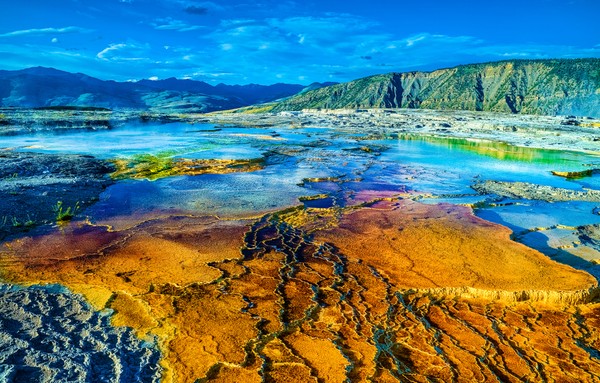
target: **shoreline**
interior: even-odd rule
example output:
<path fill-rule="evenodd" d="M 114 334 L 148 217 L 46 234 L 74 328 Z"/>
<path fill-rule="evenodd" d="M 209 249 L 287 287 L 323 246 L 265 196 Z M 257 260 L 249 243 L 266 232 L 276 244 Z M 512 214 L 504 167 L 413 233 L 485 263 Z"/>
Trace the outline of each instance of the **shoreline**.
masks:
<path fill-rule="evenodd" d="M 326 127 L 345 129 L 355 129 L 366 125 L 373 130 L 379 130 L 383 134 L 402 133 L 489 141 L 530 148 L 571 151 L 600 155 L 600 119 L 586 117 L 525 115 L 488 112 L 430 110 L 424 109 L 337 109 L 332 110 L 307 110 L 299 112 L 261 113 L 256 114 L 215 112 L 201 116 L 203 120 L 218 124 L 276 125 L 286 123 L 307 128 Z"/>

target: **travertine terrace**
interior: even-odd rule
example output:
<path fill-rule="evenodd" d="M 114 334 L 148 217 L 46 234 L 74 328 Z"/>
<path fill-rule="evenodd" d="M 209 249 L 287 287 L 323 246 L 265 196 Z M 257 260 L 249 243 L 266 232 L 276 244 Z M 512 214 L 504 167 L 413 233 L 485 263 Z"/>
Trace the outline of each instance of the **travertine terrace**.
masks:
<path fill-rule="evenodd" d="M 232 145 L 250 157 L 211 159 L 203 141 L 191 143 L 202 156 L 187 158 L 185 148 L 170 156 L 161 152 L 99 161 L 98 185 L 77 177 L 75 185 L 94 186 L 100 202 L 77 214 L 73 221 L 41 226 L 30 233 L 26 227 L 5 239 L 0 252 L 1 292 L 6 299 L 24 302 L 4 307 L 0 335 L 10 345 L 10 367 L 0 372 L 11 379 L 20 376 L 61 377 L 56 363 L 77 366 L 83 377 L 88 369 L 102 371 L 107 381 L 117 381 L 125 369 L 149 382 L 597 381 L 600 367 L 596 351 L 600 346 L 597 278 L 587 272 L 595 270 L 597 226 L 587 225 L 572 230 L 578 249 L 586 247 L 591 259 L 559 263 L 548 255 L 515 241 L 515 233 L 503 225 L 477 217 L 477 209 L 495 206 L 541 212 L 535 223 L 544 221 L 554 203 L 574 203 L 582 219 L 589 217 L 598 192 L 564 188 L 571 180 L 550 174 L 556 165 L 587 168 L 587 161 L 596 159 L 595 120 L 576 119 L 578 125 L 562 125 L 562 118 L 422 111 L 308 111 L 303 113 L 245 115 L 236 113 L 202 117 L 201 127 L 179 124 L 185 140 L 227 138 L 220 147 L 211 142 L 210 151 Z M 493 176 L 503 177 L 515 168 L 496 165 L 533 163 L 530 168 L 548 171 L 529 182 L 496 181 L 485 174 L 456 173 L 443 155 L 459 145 L 463 160 L 490 163 Z M 41 168 L 26 177 L 11 176 L 1 181 L 5 191 L 13 197 L 33 200 L 45 190 L 52 190 L 52 177 Z M 69 329 L 73 334 L 56 340 L 50 349 L 37 330 L 45 325 Z M 433 168 L 427 161 L 415 162 L 416 149 L 432 146 L 436 150 L 426 153 L 443 153 Z M 95 367 L 86 341 L 102 346 L 110 359 Z M 581 157 L 531 148 L 575 148 Z M 177 120 L 198 123 L 199 116 L 179 116 Z M 27 155 L 28 161 L 49 159 L 47 154 Z M 518 233 L 522 237 L 541 233 L 526 227 Z M 576 258 L 562 248 L 560 261 Z M 38 296 L 45 303 L 39 307 L 29 301 Z M 20 154 L 4 157 L 8 164 Z"/>
<path fill-rule="evenodd" d="M 73 228 L 64 233 L 11 242 L 2 257 L 4 279 L 16 283 L 59 283 L 82 295 L 97 308 L 113 308 L 112 324 L 130 326 L 141 338 L 156 337 L 163 356 L 161 363 L 164 381 L 253 381 L 419 381 L 524 380 L 592 381 L 600 366 L 589 350 L 598 347 L 600 335 L 596 330 L 600 316 L 600 307 L 594 303 L 596 281 L 587 274 L 556 263 L 535 251 L 511 241 L 507 230 L 474 218 L 467 208 L 426 206 L 405 199 L 357 206 L 336 217 L 318 209 L 308 210 L 301 226 L 289 224 L 300 211 L 270 214 L 257 221 L 224 221 L 209 217 L 178 217 L 149 221 L 118 233 L 98 227 Z"/>

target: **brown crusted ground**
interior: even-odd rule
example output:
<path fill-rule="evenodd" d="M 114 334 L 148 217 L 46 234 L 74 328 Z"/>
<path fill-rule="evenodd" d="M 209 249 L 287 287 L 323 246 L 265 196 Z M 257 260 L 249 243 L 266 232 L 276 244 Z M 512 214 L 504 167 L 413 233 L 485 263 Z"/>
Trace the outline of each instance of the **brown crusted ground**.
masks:
<path fill-rule="evenodd" d="M 333 243 L 348 259 L 360 260 L 374 267 L 391 281 L 395 287 L 404 288 L 458 287 L 467 286 L 483 289 L 513 290 L 572 290 L 585 289 L 596 284 L 595 280 L 591 275 L 557 263 L 540 253 L 510 240 L 511 231 L 505 227 L 482 220 L 471 214 L 470 209 L 456 205 L 444 204 L 437 206 L 425 205 L 406 200 L 396 202 L 382 201 L 370 207 L 346 214 L 334 228 L 317 232 L 315 236 L 316 241 Z"/>
<path fill-rule="evenodd" d="M 274 214 L 252 223 L 204 218 L 172 218 L 153 221 L 119 232 L 86 227 L 44 237 L 12 242 L 2 256 L 1 263 L 5 279 L 23 283 L 62 283 L 83 294 L 97 306 L 115 308 L 114 324 L 133 326 L 140 335 L 158 335 L 164 356 L 164 382 L 229 382 L 460 381 L 596 381 L 600 371 L 597 351 L 600 345 L 600 305 L 502 301 L 485 299 L 443 298 L 429 293 L 405 290 L 409 287 L 470 286 L 485 289 L 499 288 L 572 290 L 589 288 L 595 282 L 585 274 L 547 260 L 538 253 L 510 241 L 506 229 L 477 220 L 461 208 L 426 206 L 410 202 L 382 202 L 338 217 L 339 228 L 318 229 L 318 224 L 308 224 L 314 234 L 290 225 Z"/>

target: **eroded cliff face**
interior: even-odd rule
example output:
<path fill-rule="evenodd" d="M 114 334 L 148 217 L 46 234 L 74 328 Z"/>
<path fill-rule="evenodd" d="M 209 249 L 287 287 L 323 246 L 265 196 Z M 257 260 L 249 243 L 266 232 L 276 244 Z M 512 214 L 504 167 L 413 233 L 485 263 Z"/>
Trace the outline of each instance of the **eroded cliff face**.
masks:
<path fill-rule="evenodd" d="M 600 59 L 577 59 L 573 60 L 520 60 L 462 66 L 428 72 L 393 73 L 369 77 L 308 92 L 291 98 L 277 105 L 275 111 L 315 108 L 415 108 L 488 111 L 547 115 L 570 114 L 596 116 L 600 115 Z"/>

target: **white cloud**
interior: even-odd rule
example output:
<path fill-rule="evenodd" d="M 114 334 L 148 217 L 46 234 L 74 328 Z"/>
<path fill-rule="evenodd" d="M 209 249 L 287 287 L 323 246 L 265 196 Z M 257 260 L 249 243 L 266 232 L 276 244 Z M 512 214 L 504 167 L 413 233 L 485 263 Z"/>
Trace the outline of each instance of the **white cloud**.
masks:
<path fill-rule="evenodd" d="M 58 38 L 55 37 L 51 39 L 51 42 L 54 43 L 58 43 L 59 39 L 58 41 Z"/>
<path fill-rule="evenodd" d="M 505 52 L 503 53 L 499 53 L 496 55 L 503 57 L 531 57 L 533 53 L 529 52 Z"/>
<path fill-rule="evenodd" d="M 537 59 L 559 57 L 567 58 L 586 57 L 597 57 L 600 53 L 597 48 L 584 48 L 572 46 L 549 45 L 527 44 L 513 44 L 507 45 L 481 44 L 463 51 L 477 57 L 488 57 L 492 60 L 498 59 L 523 58 Z"/>
<path fill-rule="evenodd" d="M 147 44 L 130 43 L 117 43 L 109 44 L 109 46 L 96 54 L 96 58 L 105 61 L 152 61 L 147 57 L 151 47 Z"/>
<path fill-rule="evenodd" d="M 33 29 L 19 30 L 6 33 L 0 35 L 0 37 L 12 37 L 23 36 L 38 35 L 55 34 L 78 33 L 87 33 L 92 32 L 92 30 L 73 26 L 61 28 L 45 28 Z"/>
<path fill-rule="evenodd" d="M 226 68 L 234 72 L 242 72 L 239 61 L 231 62 L 230 57 L 218 52 L 235 50 L 240 56 L 245 67 L 244 71 L 257 77 L 264 76 L 275 80 L 298 81 L 298 73 L 302 71 L 303 81 L 315 81 L 326 76 L 327 65 L 339 64 L 345 71 L 354 68 L 368 69 L 360 58 L 381 47 L 391 40 L 390 35 L 373 31 L 376 24 L 357 16 L 337 14 L 331 14 L 320 17 L 300 17 L 257 19 L 236 19 L 222 20 L 218 29 L 204 36 L 206 43 L 205 63 L 209 63 L 216 68 Z M 218 49 L 210 49 L 211 45 Z"/>
<path fill-rule="evenodd" d="M 152 76 L 148 78 L 149 80 L 153 81 L 157 81 L 160 79 L 156 76 Z"/>
<path fill-rule="evenodd" d="M 312 35 L 326 37 L 326 33 L 333 33 L 337 35 L 340 32 L 344 31 L 350 34 L 360 32 L 371 30 L 379 25 L 379 24 L 357 16 L 342 14 L 329 14 L 326 16 L 319 17 L 313 16 L 305 16 L 282 18 L 273 18 L 265 20 L 267 25 L 285 30 L 298 35 L 310 36 Z"/>
<path fill-rule="evenodd" d="M 226 19 L 221 21 L 221 27 L 226 29 L 247 25 L 252 25 L 261 23 L 257 20 L 253 19 Z"/>
<path fill-rule="evenodd" d="M 180 32 L 184 32 L 198 30 L 205 27 L 195 25 L 191 25 L 184 22 L 180 20 L 176 20 L 169 17 L 161 19 L 157 19 L 154 23 L 152 23 L 153 27 L 157 30 L 171 30 Z"/>
<path fill-rule="evenodd" d="M 569 47 L 542 47 L 538 50 L 525 48 L 519 45 L 500 47 L 472 36 L 462 35 L 449 35 L 424 32 L 406 35 L 401 35 L 386 31 L 377 24 L 358 16 L 343 14 L 329 14 L 316 17 L 296 16 L 287 18 L 235 19 L 222 20 L 218 28 L 212 32 L 201 36 L 204 52 L 197 52 L 191 62 L 204 70 L 195 72 L 209 73 L 223 70 L 234 74 L 226 78 L 240 79 L 246 74 L 252 82 L 302 82 L 322 81 L 328 77 L 338 81 L 344 81 L 378 73 L 424 69 L 429 70 L 469 62 L 476 62 L 511 57 L 541 57 L 539 53 L 555 52 L 554 57 L 570 57 Z M 571 55 L 579 57 L 589 56 L 584 49 L 574 49 Z M 240 59 L 232 61 L 229 51 L 234 51 Z"/>
<path fill-rule="evenodd" d="M 405 39 L 405 43 L 407 47 L 413 46 L 416 43 L 425 39 L 427 37 L 424 35 L 420 35 L 416 36 Z"/>
<path fill-rule="evenodd" d="M 207 77 L 212 79 L 224 77 L 231 77 L 237 75 L 237 73 L 229 72 L 220 72 L 216 71 L 212 72 L 204 71 L 198 71 L 191 74 L 189 74 L 183 77 L 190 78 L 203 78 Z"/>
<path fill-rule="evenodd" d="M 127 46 L 126 44 L 111 44 L 111 45 L 98 53 L 96 56 L 100 59 L 107 60 L 114 55 L 113 54 L 113 53 Z"/>
<path fill-rule="evenodd" d="M 232 10 L 233 18 L 223 20 L 211 31 L 195 23 L 211 22 L 209 18 L 203 19 L 201 14 L 186 14 L 185 7 L 209 8 L 209 14 L 216 9 L 207 2 L 188 0 L 160 0 L 165 11 L 163 18 L 147 19 L 143 23 L 149 39 L 159 34 L 165 37 L 148 44 L 135 40 L 86 40 L 84 50 L 68 51 L 59 44 L 73 37 L 63 35 L 87 30 L 76 27 L 31 29 L 4 33 L 0 42 L 6 46 L 0 53 L 1 65 L 16 67 L 43 65 L 88 72 L 92 75 L 113 73 L 122 79 L 141 78 L 155 75 L 160 78 L 183 77 L 215 82 L 238 83 L 310 82 L 327 80 L 344 81 L 383 72 L 431 69 L 468 62 L 477 62 L 511 58 L 565 57 L 600 57 L 600 45 L 587 47 L 539 45 L 520 43 L 503 45 L 480 40 L 472 36 L 457 36 L 429 33 L 404 34 L 387 29 L 363 17 L 344 14 L 324 14 L 317 16 L 272 17 L 267 15 L 290 13 L 276 13 L 260 1 L 256 5 L 257 11 L 243 13 L 236 10 L 254 6 L 249 3 L 225 6 Z M 34 47 L 31 41 L 13 40 L 10 36 L 42 36 Z M 199 31 L 185 35 L 185 31 Z M 142 1 L 132 0 L 138 5 Z M 121 8 L 131 8 L 122 4 Z"/>
<path fill-rule="evenodd" d="M 415 47 L 419 45 L 429 46 L 436 45 L 468 45 L 481 43 L 484 42 L 471 36 L 453 36 L 438 34 L 421 33 L 409 36 L 402 39 L 393 41 L 388 47 L 392 49 L 400 47 Z"/>

